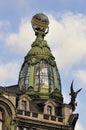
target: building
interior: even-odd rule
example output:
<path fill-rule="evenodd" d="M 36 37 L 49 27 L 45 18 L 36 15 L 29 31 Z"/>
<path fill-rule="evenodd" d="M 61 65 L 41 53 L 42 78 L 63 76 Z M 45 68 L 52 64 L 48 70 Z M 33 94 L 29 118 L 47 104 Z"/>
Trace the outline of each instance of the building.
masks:
<path fill-rule="evenodd" d="M 19 76 L 18 84 L 13 86 L 4 87 L 0 86 L 0 130 L 74 130 L 76 122 L 78 118 L 78 113 L 74 114 L 73 112 L 75 109 L 76 104 L 75 100 L 78 93 L 81 89 L 76 92 L 74 92 L 73 87 L 73 83 L 72 81 L 70 96 L 71 94 L 71 99 L 70 103 L 66 104 L 64 104 L 63 99 L 60 76 L 55 60 L 54 56 L 53 56 L 49 47 L 46 40 L 44 40 L 45 35 L 48 33 L 49 29 L 49 21 L 46 15 L 42 14 L 37 14 L 33 16 L 31 23 L 36 36 L 36 38 L 32 45 L 30 50 L 26 56 L 25 56 L 23 65 L 22 65 Z"/>

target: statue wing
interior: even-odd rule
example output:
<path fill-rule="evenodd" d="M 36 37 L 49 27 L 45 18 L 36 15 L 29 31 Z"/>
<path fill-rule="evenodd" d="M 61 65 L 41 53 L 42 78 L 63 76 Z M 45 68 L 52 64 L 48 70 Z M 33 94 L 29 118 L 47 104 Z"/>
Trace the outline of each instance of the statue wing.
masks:
<path fill-rule="evenodd" d="M 72 95 L 74 93 L 73 86 L 73 80 L 70 87 L 70 91 Z"/>
<path fill-rule="evenodd" d="M 76 93 L 77 95 L 82 89 L 83 88 L 79 89 Z"/>

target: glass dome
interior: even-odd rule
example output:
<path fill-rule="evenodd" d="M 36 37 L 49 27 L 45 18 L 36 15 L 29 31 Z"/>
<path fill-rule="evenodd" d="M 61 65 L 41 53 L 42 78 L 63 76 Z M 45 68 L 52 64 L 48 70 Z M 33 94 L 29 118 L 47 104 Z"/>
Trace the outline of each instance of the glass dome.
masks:
<path fill-rule="evenodd" d="M 27 90 L 31 85 L 34 89 L 34 91 L 41 92 L 39 91 L 53 92 L 55 88 L 59 88 L 58 89 L 61 93 L 61 83 L 60 76 L 58 70 L 56 66 L 54 67 L 49 64 L 46 60 L 41 60 L 41 61 L 33 66 L 33 70 L 30 64 L 26 63 L 22 66 L 19 77 L 19 83 L 20 89 L 22 89 Z"/>

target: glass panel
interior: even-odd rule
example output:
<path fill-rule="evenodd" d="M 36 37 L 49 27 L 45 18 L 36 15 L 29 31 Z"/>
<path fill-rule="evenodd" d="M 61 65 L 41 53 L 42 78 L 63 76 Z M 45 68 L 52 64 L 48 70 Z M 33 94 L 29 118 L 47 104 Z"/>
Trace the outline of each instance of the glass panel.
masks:
<path fill-rule="evenodd" d="M 52 78 L 53 76 L 53 72 L 51 66 L 49 66 L 49 73 Z"/>
<path fill-rule="evenodd" d="M 38 75 L 39 75 L 40 71 L 40 67 L 38 66 L 36 66 L 35 70 L 35 74 Z"/>
<path fill-rule="evenodd" d="M 38 87 L 48 88 L 54 86 L 53 76 L 52 67 L 44 60 L 43 59 L 40 63 L 36 64 L 35 69 L 35 85 L 37 86 L 38 84 Z"/>
<path fill-rule="evenodd" d="M 47 114 L 52 114 L 52 107 L 51 106 L 47 106 Z"/>
<path fill-rule="evenodd" d="M 39 85 L 40 83 L 39 84 L 39 80 L 38 76 L 35 76 L 35 85 Z"/>
<path fill-rule="evenodd" d="M 24 78 L 21 78 L 20 81 L 20 85 L 23 86 L 24 84 Z"/>
<path fill-rule="evenodd" d="M 26 64 L 25 64 L 22 69 L 21 69 L 19 82 L 20 86 L 22 86 L 26 85 L 27 88 L 29 86 L 29 82 L 30 70 L 30 65 Z"/>
<path fill-rule="evenodd" d="M 30 72 L 30 66 L 28 66 L 27 75 L 25 76 L 29 76 Z"/>
<path fill-rule="evenodd" d="M 21 109 L 26 110 L 26 101 L 22 101 L 21 104 Z"/>
<path fill-rule="evenodd" d="M 43 67 L 43 69 L 41 66 L 40 73 L 40 74 L 44 75 L 43 74 L 47 75 L 46 74 L 48 75 L 48 69 Z"/>
<path fill-rule="evenodd" d="M 52 87 L 54 86 L 54 82 L 52 78 L 50 81 L 51 88 Z"/>
<path fill-rule="evenodd" d="M 21 79 L 24 75 L 23 74 L 23 69 L 20 73 L 20 77 Z"/>
<path fill-rule="evenodd" d="M 48 77 L 47 77 L 43 75 L 41 76 L 40 77 L 40 85 L 44 85 L 41 87 L 45 88 L 48 88 L 49 86 L 49 81 Z"/>
<path fill-rule="evenodd" d="M 25 85 L 29 84 L 29 77 L 26 77 L 25 81 Z"/>
<path fill-rule="evenodd" d="M 20 73 L 20 78 L 25 77 L 25 75 L 27 70 L 28 64 L 25 64 Z"/>

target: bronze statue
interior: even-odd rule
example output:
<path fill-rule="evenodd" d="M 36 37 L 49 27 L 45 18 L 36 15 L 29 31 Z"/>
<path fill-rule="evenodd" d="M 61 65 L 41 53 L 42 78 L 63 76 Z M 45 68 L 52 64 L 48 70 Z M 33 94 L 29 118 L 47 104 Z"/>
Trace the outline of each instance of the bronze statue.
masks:
<path fill-rule="evenodd" d="M 73 80 L 70 87 L 70 94 L 68 95 L 71 95 L 71 100 L 69 104 L 72 106 L 72 110 L 74 111 L 75 110 L 75 106 L 77 106 L 77 105 L 76 101 L 75 103 L 77 95 L 82 89 L 82 88 L 75 92 L 73 88 Z"/>

